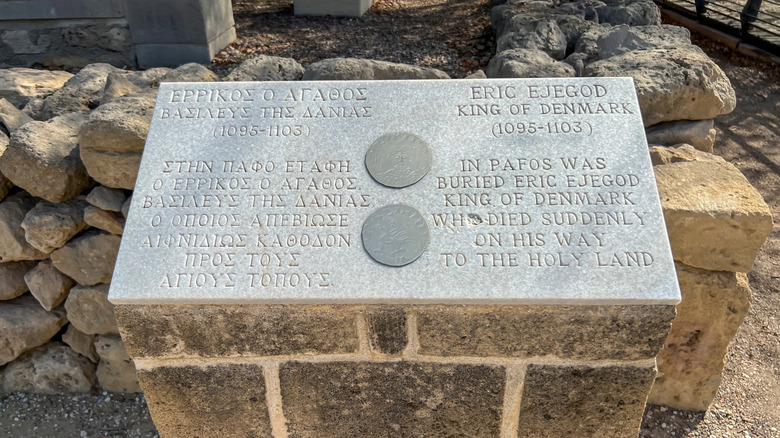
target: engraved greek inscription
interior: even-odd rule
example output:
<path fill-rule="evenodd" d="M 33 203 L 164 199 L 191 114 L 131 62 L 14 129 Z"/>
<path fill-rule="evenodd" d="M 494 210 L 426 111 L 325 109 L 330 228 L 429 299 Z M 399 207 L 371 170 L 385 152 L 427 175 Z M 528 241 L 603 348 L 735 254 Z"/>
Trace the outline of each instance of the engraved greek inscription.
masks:
<path fill-rule="evenodd" d="M 286 287 L 295 288 L 299 287 L 314 288 L 326 288 L 332 286 L 330 279 L 330 273 L 324 272 L 307 273 L 291 272 L 266 272 L 262 273 L 246 273 L 249 278 L 249 287 L 264 288 L 268 288 L 272 287 L 277 288 Z"/>
<path fill-rule="evenodd" d="M 197 160 L 193 161 L 164 161 L 162 172 L 165 173 L 208 173 L 213 171 L 213 161 L 206 161 Z"/>
<path fill-rule="evenodd" d="M 174 274 L 165 274 L 158 286 L 160 288 L 233 288 L 236 284 L 236 273 L 176 273 Z"/>
<path fill-rule="evenodd" d="M 324 118 L 328 119 L 337 118 L 345 119 L 354 118 L 368 118 L 372 117 L 371 107 L 367 106 L 317 106 L 315 107 L 307 107 L 302 114 L 302 118 Z"/>
<path fill-rule="evenodd" d="M 250 253 L 246 254 L 250 268 L 259 267 L 298 267 L 300 253 L 262 252 L 264 253 Z"/>
<path fill-rule="evenodd" d="M 262 172 L 269 173 L 274 171 L 276 167 L 274 161 L 257 161 L 249 162 L 229 160 L 222 161 L 222 171 L 226 173 L 248 173 L 253 172 L 257 173 Z"/>
<path fill-rule="evenodd" d="M 251 203 L 251 207 L 256 208 L 282 208 L 286 206 L 285 199 L 285 195 L 271 194 L 259 194 L 261 195 L 250 194 Z"/>
<path fill-rule="evenodd" d="M 240 195 L 228 194 L 223 195 L 219 194 L 213 194 L 191 195 L 187 194 L 185 195 L 162 195 L 156 196 L 144 195 L 142 203 L 142 208 L 209 208 L 213 207 L 218 208 L 236 208 L 239 206 Z"/>
<path fill-rule="evenodd" d="M 250 224 L 251 227 L 259 228 L 268 227 L 348 227 L 348 215 L 335 213 L 312 214 L 306 213 L 299 214 L 281 213 L 271 213 L 263 215 L 255 215 Z"/>
<path fill-rule="evenodd" d="M 236 267 L 235 263 L 238 257 L 236 253 L 226 253 L 218 252 L 208 253 L 186 252 L 184 265 L 187 267 Z"/>
<path fill-rule="evenodd" d="M 275 106 L 273 107 L 258 107 L 259 115 L 262 118 L 270 118 L 274 119 L 279 118 L 295 118 L 295 107 L 279 107 Z"/>
<path fill-rule="evenodd" d="M 312 234 L 303 233 L 299 234 L 278 235 L 260 234 L 257 235 L 256 247 L 261 248 L 347 248 L 351 246 L 351 234 Z"/>
<path fill-rule="evenodd" d="M 316 88 L 308 88 L 290 89 L 285 95 L 282 101 L 289 102 L 309 102 L 342 101 L 366 101 L 368 98 L 368 90 L 365 88 L 355 87 L 353 88 L 345 88 L 341 89 L 337 88 L 326 89 Z"/>
<path fill-rule="evenodd" d="M 187 214 L 175 214 L 171 217 L 170 224 L 175 227 L 189 228 L 198 227 L 241 227 L 240 215 L 236 214 L 223 214 L 201 213 L 191 213 Z"/>
<path fill-rule="evenodd" d="M 239 118 L 244 119 L 249 118 L 251 114 L 251 107 L 178 107 L 176 108 L 161 108 L 160 113 L 160 119 L 235 119 Z"/>
<path fill-rule="evenodd" d="M 211 234 L 189 233 L 181 233 L 179 234 L 165 234 L 147 235 L 144 239 L 141 245 L 142 248 L 242 248 L 247 247 L 248 235 L 243 233 L 229 234 Z"/>
<path fill-rule="evenodd" d="M 245 177 L 211 177 L 207 178 L 174 178 L 173 190 L 248 190 L 252 188 L 251 183 L 253 178 Z"/>
<path fill-rule="evenodd" d="M 190 102 L 199 103 L 232 102 L 253 102 L 256 90 L 252 89 L 236 89 L 232 90 L 218 89 L 194 88 L 196 89 L 187 88 L 189 89 L 172 89 L 170 95 L 170 103 L 186 103 Z"/>

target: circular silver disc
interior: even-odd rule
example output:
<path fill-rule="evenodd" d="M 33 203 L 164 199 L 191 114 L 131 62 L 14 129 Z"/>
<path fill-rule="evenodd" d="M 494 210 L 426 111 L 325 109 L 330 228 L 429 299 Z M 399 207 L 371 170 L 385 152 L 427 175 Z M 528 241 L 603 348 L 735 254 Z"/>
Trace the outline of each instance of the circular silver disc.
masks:
<path fill-rule="evenodd" d="M 405 205 L 396 204 L 383 207 L 372 213 L 365 221 L 362 228 L 362 239 L 364 248 L 373 259 L 385 265 L 399 267 L 411 263 L 421 256 L 428 245 L 430 236 L 428 224 L 418 210 L 412 207 Z"/>
<path fill-rule="evenodd" d="M 432 157 L 428 144 L 420 137 L 410 133 L 401 132 L 381 135 L 366 151 L 365 162 L 369 173 L 377 182 L 387 187 L 400 188 L 409 186 L 419 181 L 427 174 L 431 167 Z"/>

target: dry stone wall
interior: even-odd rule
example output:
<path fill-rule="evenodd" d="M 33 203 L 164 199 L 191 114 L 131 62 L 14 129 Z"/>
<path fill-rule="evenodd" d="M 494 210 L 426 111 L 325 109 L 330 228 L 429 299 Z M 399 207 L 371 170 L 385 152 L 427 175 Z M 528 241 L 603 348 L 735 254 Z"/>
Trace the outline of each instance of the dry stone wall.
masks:
<path fill-rule="evenodd" d="M 135 369 L 119 337 L 114 308 L 106 297 L 158 86 L 161 81 L 217 81 L 220 78 L 201 65 L 190 64 L 174 69 L 159 68 L 131 73 L 106 64 L 90 64 L 75 75 L 26 69 L 0 69 L 0 366 L 4 391 L 87 391 L 92 385 L 113 391 L 139 391 Z M 508 2 L 493 9 L 499 50 L 484 73 L 472 77 L 570 77 L 570 76 L 630 76 L 635 79 L 684 300 L 658 360 L 658 375 L 649 401 L 682 408 L 705 409 L 717 391 L 725 350 L 749 308 L 750 291 L 745 275 L 773 224 L 766 203 L 734 166 L 711 154 L 716 140 L 712 119 L 734 109 L 735 97 L 726 75 L 691 42 L 687 29 L 660 24 L 658 10 L 650 1 Z M 213 344 L 193 345 L 175 339 L 187 327 L 177 326 L 177 315 L 170 314 L 170 326 L 156 327 L 144 339 L 126 339 L 135 356 L 208 355 L 211 350 L 259 348 L 257 355 L 288 355 L 270 367 L 276 380 L 339 382 L 345 376 L 370 380 L 383 372 L 399 391 L 413 375 L 428 375 L 431 386 L 447 387 L 446 373 L 469 373 L 475 386 L 504 380 L 506 371 L 496 363 L 459 363 L 457 356 L 517 357 L 541 351 L 569 357 L 613 360 L 615 347 L 626 353 L 619 334 L 598 332 L 598 325 L 582 327 L 603 342 L 587 344 L 604 351 L 580 351 L 578 346 L 551 342 L 543 346 L 515 342 L 499 343 L 489 336 L 479 338 L 480 326 L 468 327 L 469 321 L 506 324 L 505 335 L 550 324 L 545 342 L 566 337 L 554 336 L 556 324 L 538 315 L 552 312 L 552 319 L 571 317 L 572 310 L 528 308 L 527 319 L 502 321 L 502 309 L 483 309 L 480 318 L 457 323 L 437 307 L 357 308 L 338 311 L 346 320 L 332 321 L 321 311 L 320 329 L 333 334 L 317 341 L 294 335 L 310 322 L 279 310 L 261 308 L 227 310 L 226 325 L 260 313 L 269 319 L 281 311 L 284 317 L 261 330 L 268 342 L 253 346 L 254 337 L 239 342 L 231 336 Z M 237 68 L 225 80 L 447 79 L 445 72 L 372 60 L 327 59 L 305 69 L 295 60 L 266 56 L 251 59 Z M 593 391 L 606 382 L 614 382 L 609 367 L 593 375 L 565 367 L 541 366 L 526 371 L 525 391 L 540 395 L 538 410 L 525 410 L 524 417 L 512 421 L 531 425 L 546 421 L 543 395 L 554 380 L 577 377 L 579 391 Z M 382 370 L 373 361 L 357 365 L 346 361 L 340 369 L 326 371 L 314 361 L 300 359 L 296 354 L 335 353 L 385 359 L 413 354 L 445 355 L 452 369 L 442 371 L 426 364 L 403 364 Z M 234 378 L 263 372 L 250 363 L 231 364 L 241 370 L 219 368 L 207 377 L 216 388 L 235 387 L 235 392 L 265 404 L 264 388 L 248 388 Z M 152 384 L 170 385 L 165 391 L 179 392 L 174 383 L 181 376 L 204 372 L 196 367 L 171 367 L 170 374 L 145 375 Z M 300 400 L 298 415 L 304 425 L 308 410 L 318 407 L 303 403 L 316 397 L 305 385 L 285 386 L 291 400 Z M 655 378 L 645 348 L 635 356 L 641 359 L 632 387 L 644 388 Z M 492 389 L 481 394 L 497 410 L 484 414 L 495 422 L 480 427 L 498 428 L 502 403 Z M 291 333 L 270 333 L 268 329 L 279 323 Z M 455 326 L 474 335 L 466 345 Z M 123 309 L 122 318 L 132 323 L 133 308 Z M 507 345 L 524 345 L 524 351 L 505 351 Z M 581 322 L 609 315 L 577 316 Z M 450 413 L 454 417 L 468 415 L 458 408 Z M 336 385 L 328 390 L 337 393 L 349 390 Z"/>

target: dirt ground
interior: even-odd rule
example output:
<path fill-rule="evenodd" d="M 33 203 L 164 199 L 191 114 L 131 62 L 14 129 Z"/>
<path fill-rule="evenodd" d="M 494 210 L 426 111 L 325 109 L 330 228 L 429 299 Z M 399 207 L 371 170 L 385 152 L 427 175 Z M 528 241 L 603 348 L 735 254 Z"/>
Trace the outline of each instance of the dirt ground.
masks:
<path fill-rule="evenodd" d="M 261 53 L 295 58 L 305 65 L 334 56 L 371 58 L 440 68 L 455 77 L 463 77 L 486 65 L 494 50 L 494 43 L 489 27 L 490 0 L 380 0 L 364 18 L 296 17 L 292 15 L 291 0 L 233 0 L 239 40 L 219 55 L 211 67 L 223 74 L 242 59 Z M 721 389 L 707 413 L 677 410 L 660 406 L 648 406 L 640 436 L 644 438 L 685 437 L 780 437 L 780 261 L 780 224 L 776 226 L 760 253 L 750 277 L 754 298 L 750 312 L 729 349 Z M 775 218 L 780 218 L 780 66 L 755 62 L 709 42 L 696 40 L 729 76 L 736 91 L 738 104 L 734 112 L 716 119 L 718 134 L 715 151 L 737 166 L 765 198 Z M 0 437 L 157 437 L 142 395 L 114 394 L 94 391 L 90 394 L 47 395 L 25 394 L 0 394 Z"/>

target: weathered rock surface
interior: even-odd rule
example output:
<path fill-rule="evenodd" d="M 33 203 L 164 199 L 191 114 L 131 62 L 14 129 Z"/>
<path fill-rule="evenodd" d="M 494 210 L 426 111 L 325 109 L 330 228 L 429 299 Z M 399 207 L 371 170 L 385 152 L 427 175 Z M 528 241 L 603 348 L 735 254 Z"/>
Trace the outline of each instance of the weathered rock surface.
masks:
<path fill-rule="evenodd" d="M 214 82 L 219 81 L 219 77 L 214 73 L 202 65 L 195 63 L 187 63 L 169 72 L 162 77 L 161 82 Z"/>
<path fill-rule="evenodd" d="M 607 59 L 614 56 L 618 56 L 632 51 L 662 48 L 671 48 L 691 46 L 690 31 L 684 27 L 669 25 L 655 25 L 631 27 L 626 25 L 622 25 L 611 28 L 601 28 L 601 32 L 587 33 L 586 38 L 599 34 L 594 45 L 599 59 Z M 592 47 L 587 41 L 583 41 L 584 47 Z"/>
<path fill-rule="evenodd" d="M 0 262 L 4 262 L 24 260 L 40 260 L 46 258 L 46 253 L 40 251 L 28 243 L 25 238 L 25 233 L 21 226 L 26 214 L 36 205 L 37 200 L 25 192 L 19 192 L 8 197 L 0 203 Z"/>
<path fill-rule="evenodd" d="M 510 20 L 505 31 L 497 40 L 497 53 L 507 50 L 519 48 L 540 50 L 546 53 L 554 59 L 559 60 L 563 59 L 566 55 L 566 51 L 568 43 L 566 36 L 553 19 L 532 20 L 523 20 L 524 15 L 518 15 Z"/>
<path fill-rule="evenodd" d="M 674 259 L 691 266 L 718 271 L 749 272 L 759 249 L 772 229 L 773 224 L 770 211 L 760 194 L 734 166 L 720 159 L 672 163 L 654 167 L 658 187 Z"/>
<path fill-rule="evenodd" d="M 574 69 L 568 64 L 555 60 L 545 53 L 539 50 L 523 49 L 513 49 L 501 52 L 492 58 L 486 70 L 486 75 L 491 78 L 532 78 L 555 77 L 573 77 L 575 73 Z"/>
<path fill-rule="evenodd" d="M 54 250 L 63 246 L 74 236 L 88 226 L 83 217 L 84 208 L 88 205 L 83 198 L 79 197 L 73 200 L 56 204 L 46 201 L 40 201 L 26 214 L 21 224 L 27 242 L 35 248 L 47 254 Z"/>
<path fill-rule="evenodd" d="M 4 98 L 11 102 L 15 107 L 20 108 L 24 107 L 30 99 L 37 98 L 43 98 L 53 93 L 64 85 L 74 75 L 64 71 L 52 71 L 23 68 L 11 68 L 9 69 L 0 69 L 0 98 Z"/>
<path fill-rule="evenodd" d="M 681 120 L 706 120 L 732 111 L 736 103 L 734 91 L 722 70 L 699 49 L 693 46 L 678 48 L 642 50 L 627 53 L 589 64 L 583 69 L 583 75 L 594 77 L 621 76 L 630 76 L 634 78 L 640 106 L 645 126 L 650 126 L 661 122 Z"/>
<path fill-rule="evenodd" d="M 61 248 L 51 253 L 51 260 L 56 268 L 82 285 L 89 286 L 101 283 L 110 283 L 121 237 L 116 235 L 100 231 L 90 231 L 70 242 Z"/>
<path fill-rule="evenodd" d="M 108 300 L 109 284 L 101 284 L 94 286 L 76 286 L 72 288 L 65 304 L 68 315 L 68 319 L 75 328 L 86 334 L 94 334 L 103 335 L 119 333 L 114 312 L 114 306 Z"/>
<path fill-rule="evenodd" d="M 435 69 L 382 61 L 348 58 L 332 58 L 316 62 L 309 66 L 303 75 L 302 80 L 381 80 L 404 79 L 449 79 L 448 75 L 442 71 Z"/>
<path fill-rule="evenodd" d="M 95 365 L 86 358 L 80 355 L 67 346 L 59 342 L 53 342 L 27 353 L 23 357 L 7 366 L 3 379 L 3 388 L 9 392 L 15 391 L 43 393 L 80 392 L 88 392 L 95 380 Z"/>
<path fill-rule="evenodd" d="M 676 147 L 652 146 L 649 148 L 651 159 L 653 166 L 676 163 L 679 162 L 704 161 L 722 162 L 722 158 L 699 150 L 688 144 L 683 144 Z"/>
<path fill-rule="evenodd" d="M 38 301 L 44 309 L 51 311 L 65 300 L 71 288 L 76 284 L 75 281 L 63 274 L 55 268 L 50 260 L 44 260 L 26 274 L 24 279 L 31 293 Z"/>
<path fill-rule="evenodd" d="M 13 105 L 6 99 L 0 99 L 0 131 L 4 131 L 8 134 L 10 134 L 17 129 L 26 123 L 32 121 L 33 119 L 25 113 L 20 110 Z"/>
<path fill-rule="evenodd" d="M 30 295 L 25 295 L 13 300 L 4 302 L 0 307 L 0 365 L 3 365 L 15 359 L 24 352 L 43 344 L 53 337 L 67 322 L 64 311 L 58 309 L 52 313 L 43 309 L 34 297 Z"/>
<path fill-rule="evenodd" d="M 67 113 L 91 110 L 97 106 L 105 88 L 107 78 L 110 73 L 124 73 L 122 70 L 105 63 L 97 63 L 86 66 L 66 82 L 64 86 L 45 99 L 40 116 L 46 119 Z"/>
<path fill-rule="evenodd" d="M 93 227 L 115 234 L 122 235 L 125 223 L 125 217 L 120 213 L 108 211 L 89 205 L 84 209 L 84 219 L 87 224 Z"/>
<path fill-rule="evenodd" d="M 127 79 L 125 74 L 111 73 L 107 77 L 106 83 L 101 97 L 100 98 L 100 105 L 105 104 L 119 97 L 138 92 L 142 89 L 132 83 Z"/>
<path fill-rule="evenodd" d="M 75 197 L 91 185 L 92 181 L 79 155 L 78 133 L 81 126 L 86 120 L 87 113 L 70 113 L 45 122 L 37 121 L 29 122 L 14 132 L 7 149 L 0 159 L 0 171 L 16 185 L 23 188 L 33 195 L 55 203 L 69 200 Z"/>
<path fill-rule="evenodd" d="M 227 81 L 293 81 L 301 79 L 304 73 L 304 69 L 295 59 L 272 56 L 260 55 L 247 60 L 243 62 L 232 71 L 225 79 Z"/>
<path fill-rule="evenodd" d="M 108 187 L 130 189 L 134 188 L 141 157 L 152 116 L 155 100 L 149 93 L 121 97 L 101 106 L 90 114 L 89 118 L 83 126 L 79 135 L 80 155 L 88 172 L 95 180 Z"/>
<path fill-rule="evenodd" d="M 636 1 L 630 0 L 623 2 L 616 2 L 619 4 L 610 4 L 595 8 L 600 22 L 615 25 L 625 24 L 630 26 L 649 25 L 657 25 L 661 23 L 661 16 L 660 11 L 656 5 L 650 0 L 640 0 Z"/>
<path fill-rule="evenodd" d="M 749 310 L 751 295 L 747 275 L 740 273 L 708 271 L 687 266 L 677 262 L 676 267 L 683 301 L 677 307 L 677 315 L 663 349 L 657 357 L 658 375 L 649 397 L 649 402 L 683 409 L 705 411 L 712 401 L 720 385 L 727 347 Z"/>
<path fill-rule="evenodd" d="M 123 190 L 113 189 L 103 186 L 97 186 L 87 195 L 86 199 L 89 204 L 104 210 L 117 212 L 121 212 L 122 206 L 128 197 Z"/>
<path fill-rule="evenodd" d="M 647 140 L 649 144 L 657 144 L 671 146 L 684 143 L 689 144 L 697 149 L 705 152 L 712 153 L 715 140 L 717 133 L 715 129 L 713 120 L 703 120 L 699 121 L 683 121 L 664 123 L 652 126 L 646 129 Z"/>
<path fill-rule="evenodd" d="M 25 274 L 36 266 L 36 261 L 21 261 L 15 262 L 0 263 L 0 300 L 9 300 L 17 297 L 28 291 L 28 287 L 25 281 Z"/>
<path fill-rule="evenodd" d="M 126 78 L 133 84 L 142 89 L 153 88 L 157 88 L 165 75 L 166 75 L 172 71 L 172 69 L 164 67 L 157 67 L 144 70 L 131 72 L 126 75 Z"/>
<path fill-rule="evenodd" d="M 62 336 L 62 340 L 74 350 L 94 363 L 98 362 L 100 358 L 97 354 L 94 343 L 97 335 L 86 334 L 80 331 L 71 324 L 69 324 L 66 331 Z"/>
<path fill-rule="evenodd" d="M 43 110 L 44 100 L 35 98 L 34 99 L 30 99 L 27 103 L 22 109 L 23 112 L 35 120 L 43 121 L 47 120 L 43 116 Z"/>
<path fill-rule="evenodd" d="M 97 378 L 102 389 L 115 392 L 124 392 L 133 393 L 142 391 L 138 383 L 135 366 L 132 360 L 128 354 L 119 335 L 113 336 L 98 336 L 95 342 L 95 349 L 100 358 L 97 370 Z"/>

